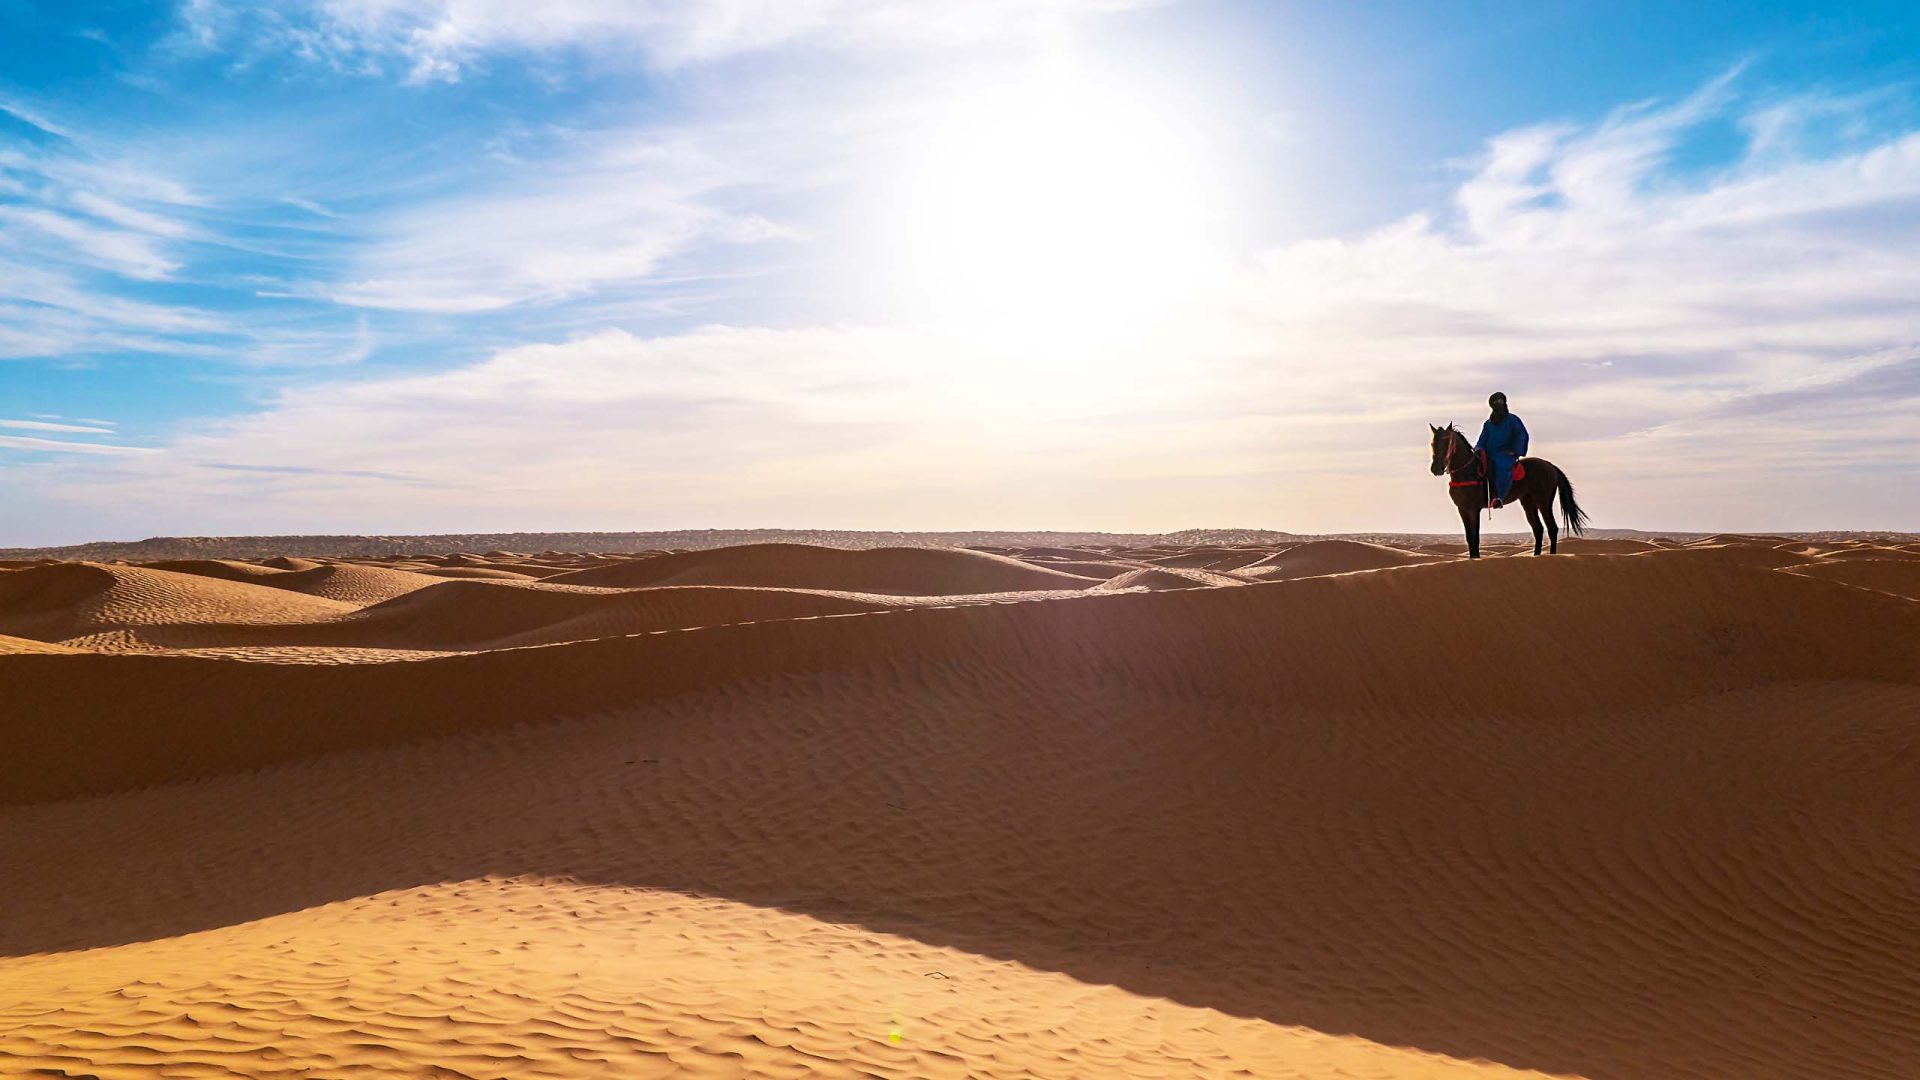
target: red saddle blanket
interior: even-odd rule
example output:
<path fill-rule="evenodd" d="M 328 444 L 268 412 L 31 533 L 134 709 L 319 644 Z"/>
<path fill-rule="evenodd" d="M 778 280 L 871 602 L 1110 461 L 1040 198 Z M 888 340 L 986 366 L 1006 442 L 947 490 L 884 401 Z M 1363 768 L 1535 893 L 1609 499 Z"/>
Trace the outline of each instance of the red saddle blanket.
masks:
<path fill-rule="evenodd" d="M 1526 475 L 1523 462 L 1517 459 L 1512 468 L 1512 481 L 1517 482 L 1523 479 Z M 1492 469 L 1486 453 L 1480 452 L 1480 472 L 1482 476 L 1488 475 Z M 1450 487 L 1458 488 L 1475 486 L 1484 482 L 1479 480 L 1467 480 L 1451 482 Z M 1487 484 L 1488 507 L 1497 507 L 1501 505 L 1493 495 L 1493 484 Z"/>
<path fill-rule="evenodd" d="M 1523 461 L 1517 460 L 1512 469 L 1512 480 L 1516 482 L 1522 480 L 1526 475 Z M 1481 459 L 1480 468 L 1481 474 L 1485 475 L 1490 472 L 1491 467 L 1484 452 L 1479 455 Z M 1457 481 L 1450 486 L 1458 487 L 1470 486 L 1482 482 L 1477 480 L 1469 480 L 1467 481 Z"/>
<path fill-rule="evenodd" d="M 1512 469 L 1512 480 L 1516 482 L 1524 478 L 1525 474 L 1524 464 L 1521 459 L 1516 459 Z M 1491 478 L 1492 468 L 1489 454 L 1483 450 L 1480 454 L 1482 474 Z"/>

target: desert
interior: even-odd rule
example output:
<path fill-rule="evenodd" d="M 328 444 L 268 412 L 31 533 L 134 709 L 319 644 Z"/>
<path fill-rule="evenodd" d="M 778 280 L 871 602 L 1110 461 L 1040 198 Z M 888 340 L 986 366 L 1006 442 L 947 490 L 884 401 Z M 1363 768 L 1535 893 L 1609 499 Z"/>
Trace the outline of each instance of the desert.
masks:
<path fill-rule="evenodd" d="M 0 0 L 0 1080 L 1920 1080 L 1920 2 L 1607 0 Z"/>
<path fill-rule="evenodd" d="M 0 860 L 0 1060 L 17 1076 L 1253 1076 L 1903 1077 L 1920 1058 L 1920 818 L 1920 581 L 1910 540 L 1728 536 L 1569 540 L 1550 558 L 1498 543 L 1478 562 L 1433 538 L 845 549 L 789 542 L 636 553 L 464 553 L 83 562 L 15 558 L 0 574 Z"/>

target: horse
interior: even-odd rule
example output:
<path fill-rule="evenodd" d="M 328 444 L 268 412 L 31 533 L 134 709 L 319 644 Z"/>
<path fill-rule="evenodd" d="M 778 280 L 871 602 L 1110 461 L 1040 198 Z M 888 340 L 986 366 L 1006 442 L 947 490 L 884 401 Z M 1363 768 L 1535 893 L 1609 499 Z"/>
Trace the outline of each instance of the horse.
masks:
<path fill-rule="evenodd" d="M 1461 517 L 1471 558 L 1479 558 L 1480 512 L 1490 504 L 1486 466 L 1462 434 L 1451 423 L 1444 428 L 1432 426 L 1431 471 L 1435 476 L 1446 475 L 1450 477 L 1449 494 Z M 1581 536 L 1586 530 L 1587 516 L 1575 500 L 1573 487 L 1563 472 L 1543 458 L 1527 457 L 1520 459 L 1525 475 L 1512 483 L 1503 505 L 1519 501 L 1534 535 L 1534 556 L 1542 554 L 1543 521 L 1550 554 L 1557 554 L 1558 531 L 1551 506 L 1557 493 L 1570 532 Z"/>

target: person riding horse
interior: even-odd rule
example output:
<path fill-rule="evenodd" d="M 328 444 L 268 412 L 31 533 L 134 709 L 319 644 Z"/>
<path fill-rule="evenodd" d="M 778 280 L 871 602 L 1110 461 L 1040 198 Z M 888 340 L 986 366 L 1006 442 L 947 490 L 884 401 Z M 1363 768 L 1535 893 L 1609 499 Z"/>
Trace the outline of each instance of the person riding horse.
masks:
<path fill-rule="evenodd" d="M 1506 394 L 1497 391 L 1488 399 L 1492 412 L 1473 447 L 1474 452 L 1487 454 L 1494 491 L 1491 505 L 1497 508 L 1507 500 L 1512 483 L 1514 464 L 1527 453 L 1529 442 L 1527 429 L 1519 417 L 1509 412 Z"/>
<path fill-rule="evenodd" d="M 1541 555 L 1543 538 L 1550 553 L 1558 553 L 1558 532 L 1552 506 L 1558 499 L 1569 529 L 1577 536 L 1586 532 L 1587 513 L 1576 503 L 1572 483 L 1553 463 L 1538 457 L 1524 457 L 1524 473 L 1516 480 L 1512 470 L 1528 450 L 1528 434 L 1521 420 L 1507 411 L 1505 394 L 1495 393 L 1488 401 L 1493 410 L 1475 446 L 1470 449 L 1463 434 L 1451 423 L 1443 427 L 1430 425 L 1430 470 L 1433 476 L 1447 476 L 1449 497 L 1459 513 L 1471 558 L 1480 558 L 1480 518 L 1490 505 L 1519 504 L 1534 535 L 1534 555 Z"/>

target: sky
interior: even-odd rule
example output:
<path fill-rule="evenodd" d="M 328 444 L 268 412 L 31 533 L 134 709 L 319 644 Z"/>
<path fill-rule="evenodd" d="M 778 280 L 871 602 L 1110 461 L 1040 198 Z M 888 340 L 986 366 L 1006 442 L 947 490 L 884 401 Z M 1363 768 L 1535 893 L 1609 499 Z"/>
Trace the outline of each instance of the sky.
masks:
<path fill-rule="evenodd" d="M 1687 530 L 1920 530 L 1920 9 L 1911 4 L 1139 0 L 0 0 L 0 546 L 154 536 L 714 528 L 1455 531 L 1458 518 L 1428 466 L 1428 423 L 1478 429 L 1489 393 L 1502 390 L 1600 527 Z"/>

